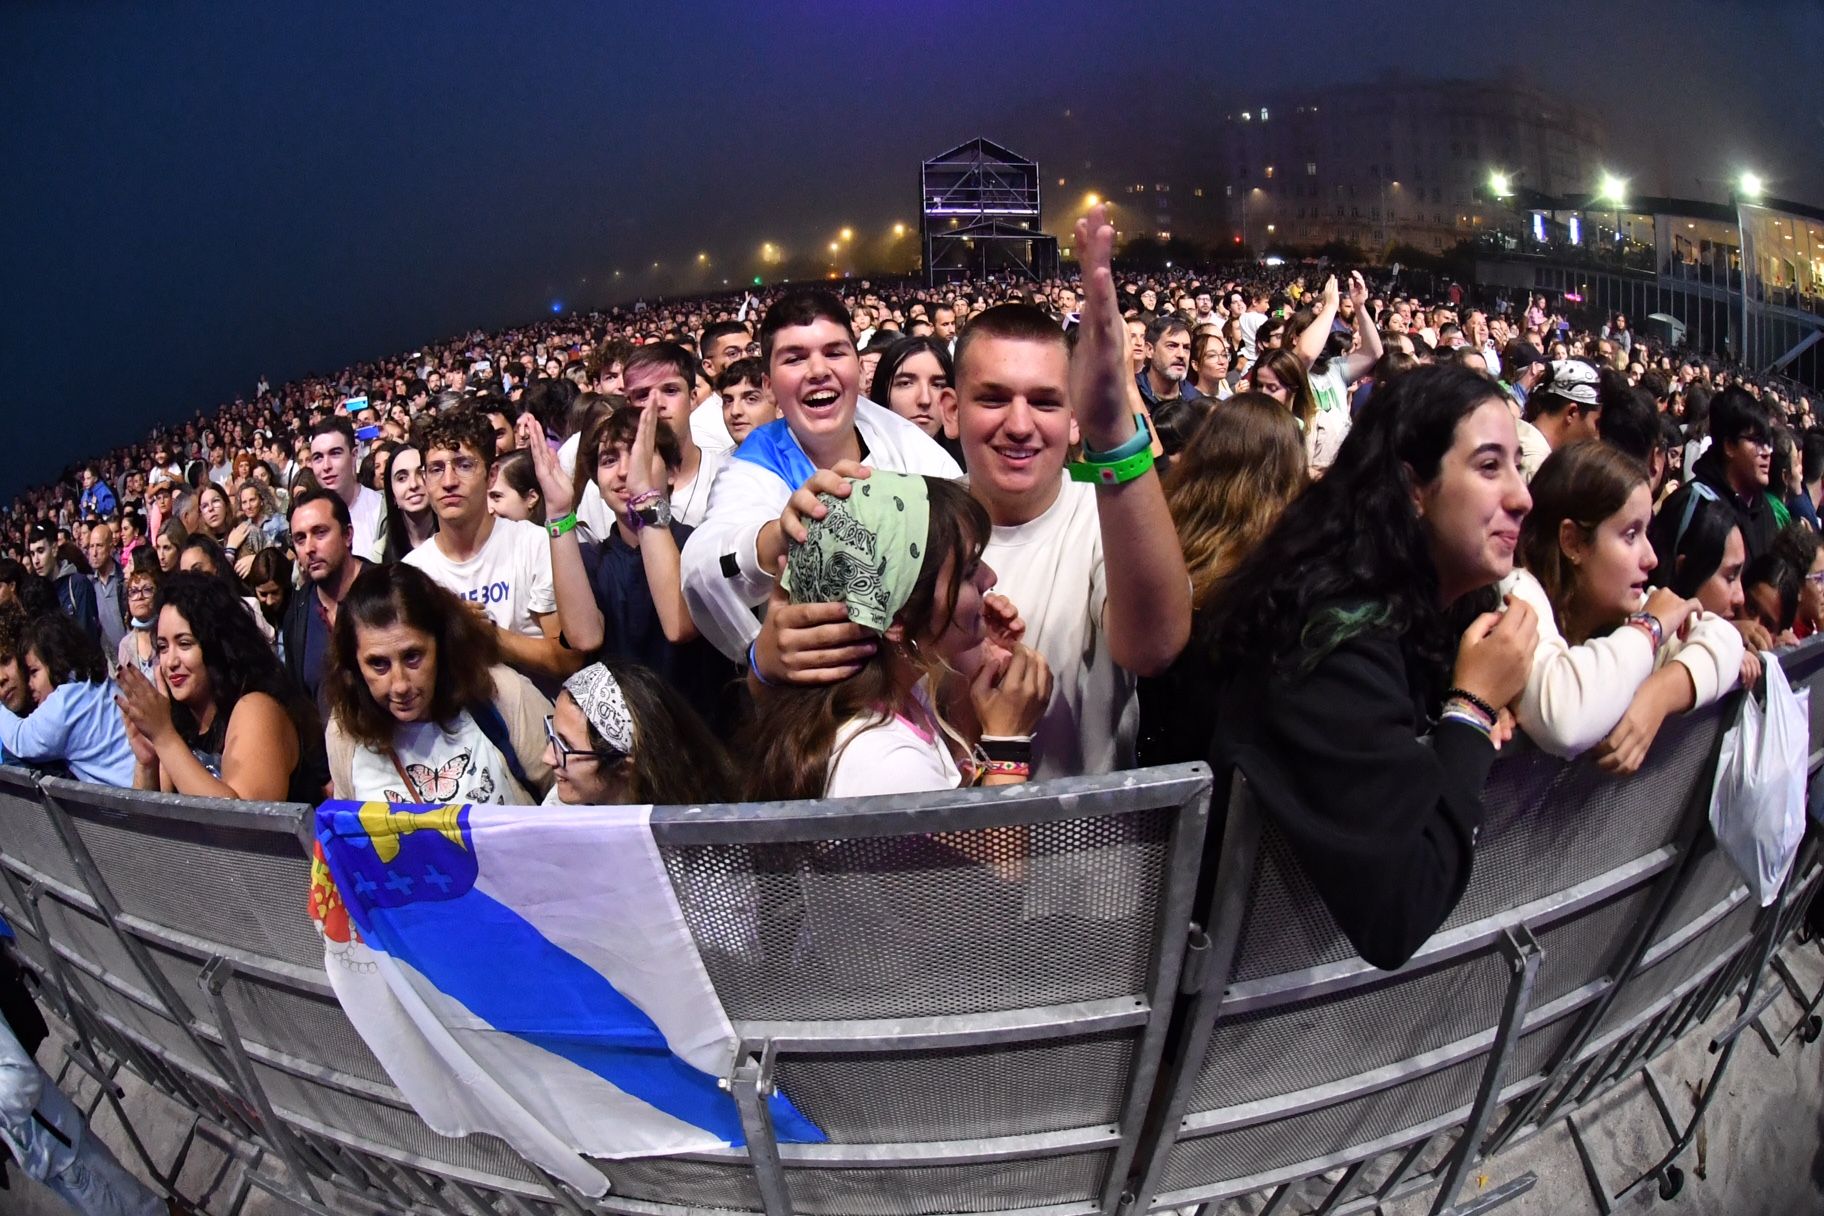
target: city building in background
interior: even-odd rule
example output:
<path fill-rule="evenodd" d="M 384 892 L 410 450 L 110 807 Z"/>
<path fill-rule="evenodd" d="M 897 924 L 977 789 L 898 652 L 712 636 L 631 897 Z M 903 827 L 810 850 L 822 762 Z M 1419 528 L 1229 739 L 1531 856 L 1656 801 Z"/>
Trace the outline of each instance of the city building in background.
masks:
<path fill-rule="evenodd" d="M 1604 130 L 1594 115 L 1525 84 L 1508 81 L 1419 81 L 1393 76 L 1380 81 L 1249 97 L 1222 109 L 1202 168 L 1209 181 L 1192 184 L 1193 198 L 1219 194 L 1222 234 L 1184 231 L 1198 240 L 1221 239 L 1256 250 L 1272 246 L 1311 247 L 1340 242 L 1376 254 L 1403 245 L 1438 254 L 1489 229 L 1495 215 L 1488 184 L 1492 168 L 1516 186 L 1554 197 L 1589 191 L 1604 170 Z"/>

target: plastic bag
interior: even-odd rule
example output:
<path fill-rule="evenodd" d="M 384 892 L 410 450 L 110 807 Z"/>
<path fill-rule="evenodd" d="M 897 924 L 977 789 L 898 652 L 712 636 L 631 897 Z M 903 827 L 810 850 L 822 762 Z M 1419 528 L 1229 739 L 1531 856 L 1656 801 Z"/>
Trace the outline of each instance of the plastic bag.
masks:
<path fill-rule="evenodd" d="M 1721 849 L 1741 873 L 1761 906 L 1770 905 L 1785 879 L 1804 832 L 1809 750 L 1809 689 L 1794 693 L 1779 662 L 1771 654 L 1763 654 L 1765 701 L 1745 695 L 1738 718 L 1723 737 L 1709 812 L 1710 825 Z"/>

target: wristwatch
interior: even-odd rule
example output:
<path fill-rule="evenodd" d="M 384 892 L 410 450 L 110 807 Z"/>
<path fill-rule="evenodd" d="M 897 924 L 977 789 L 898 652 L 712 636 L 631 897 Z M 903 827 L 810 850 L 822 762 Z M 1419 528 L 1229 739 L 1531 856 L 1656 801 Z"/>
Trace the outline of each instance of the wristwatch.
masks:
<path fill-rule="evenodd" d="M 673 518 L 670 504 L 667 498 L 661 496 L 648 505 L 632 512 L 631 517 L 639 528 L 659 526 L 669 527 Z"/>

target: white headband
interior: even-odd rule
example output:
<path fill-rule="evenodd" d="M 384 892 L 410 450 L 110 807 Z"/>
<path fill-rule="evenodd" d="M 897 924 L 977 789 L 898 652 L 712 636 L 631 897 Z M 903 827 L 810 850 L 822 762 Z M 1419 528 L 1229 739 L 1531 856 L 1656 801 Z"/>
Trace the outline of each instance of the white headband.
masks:
<path fill-rule="evenodd" d="M 564 683 L 564 689 L 571 695 L 590 723 L 612 749 L 629 756 L 634 748 L 631 717 L 616 679 L 602 663 L 593 663 L 570 676 Z"/>

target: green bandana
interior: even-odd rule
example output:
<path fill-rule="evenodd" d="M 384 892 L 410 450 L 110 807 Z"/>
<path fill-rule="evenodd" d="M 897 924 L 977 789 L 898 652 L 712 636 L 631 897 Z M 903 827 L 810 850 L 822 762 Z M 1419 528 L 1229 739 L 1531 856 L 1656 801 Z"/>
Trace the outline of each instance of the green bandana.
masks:
<path fill-rule="evenodd" d="M 819 495 L 829 510 L 823 520 L 807 521 L 808 541 L 790 546 L 783 584 L 793 603 L 842 602 L 851 621 L 883 633 L 909 599 L 922 567 L 929 526 L 928 491 L 923 477 L 875 471 L 869 478 L 852 480 L 849 498 Z"/>

